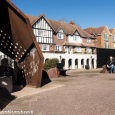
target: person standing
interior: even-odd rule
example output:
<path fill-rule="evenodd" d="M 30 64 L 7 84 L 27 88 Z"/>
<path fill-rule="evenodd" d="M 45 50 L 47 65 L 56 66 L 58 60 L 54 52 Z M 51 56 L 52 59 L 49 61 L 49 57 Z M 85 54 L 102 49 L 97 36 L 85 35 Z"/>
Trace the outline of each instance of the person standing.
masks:
<path fill-rule="evenodd" d="M 110 58 L 107 62 L 107 67 L 110 68 L 110 69 L 109 73 L 113 72 L 114 74 L 115 70 L 115 62 L 113 61 L 113 57 L 111 55 Z"/>

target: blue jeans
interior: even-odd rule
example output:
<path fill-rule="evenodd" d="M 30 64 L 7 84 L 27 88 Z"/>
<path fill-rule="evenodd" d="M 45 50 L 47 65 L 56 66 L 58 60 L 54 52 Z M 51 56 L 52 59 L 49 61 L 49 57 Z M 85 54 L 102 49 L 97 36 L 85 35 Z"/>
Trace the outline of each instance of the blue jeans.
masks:
<path fill-rule="evenodd" d="M 113 72 L 111 71 L 115 72 L 115 66 L 109 66 L 110 68 L 110 72 Z"/>

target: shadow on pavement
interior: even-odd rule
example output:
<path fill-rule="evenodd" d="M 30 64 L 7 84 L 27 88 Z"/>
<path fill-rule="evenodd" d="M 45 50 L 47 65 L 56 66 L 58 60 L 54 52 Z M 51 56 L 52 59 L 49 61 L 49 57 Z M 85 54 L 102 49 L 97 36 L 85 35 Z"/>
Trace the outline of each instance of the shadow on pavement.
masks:
<path fill-rule="evenodd" d="M 8 90 L 5 88 L 1 87 L 0 90 L 0 111 L 2 111 L 9 103 L 15 99 L 16 99 L 16 97 L 10 94 Z"/>
<path fill-rule="evenodd" d="M 46 71 L 43 70 L 42 74 L 42 78 L 41 87 L 51 82 L 51 81 Z"/>

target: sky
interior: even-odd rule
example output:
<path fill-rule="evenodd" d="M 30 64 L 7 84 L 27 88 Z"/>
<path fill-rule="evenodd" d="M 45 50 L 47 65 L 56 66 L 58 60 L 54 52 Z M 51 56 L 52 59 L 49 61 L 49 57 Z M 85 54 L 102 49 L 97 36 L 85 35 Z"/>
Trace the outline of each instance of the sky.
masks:
<path fill-rule="evenodd" d="M 107 25 L 109 29 L 111 28 L 115 28 L 115 0 L 9 0 L 12 1 L 23 13 L 35 16 L 39 16 L 40 13 L 44 13 L 45 14 L 45 18 L 59 21 L 59 20 L 63 19 L 67 22 L 69 23 L 72 20 L 74 20 L 76 24 L 77 25 L 81 27 L 82 29 L 90 27 L 99 27 Z"/>

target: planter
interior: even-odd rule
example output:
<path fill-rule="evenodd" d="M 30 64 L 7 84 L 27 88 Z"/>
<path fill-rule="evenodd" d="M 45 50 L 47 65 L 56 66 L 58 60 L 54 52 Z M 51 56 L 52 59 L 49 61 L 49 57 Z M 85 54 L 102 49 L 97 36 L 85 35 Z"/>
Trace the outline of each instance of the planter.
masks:
<path fill-rule="evenodd" d="M 58 78 L 59 76 L 58 68 L 56 67 L 54 68 L 52 68 L 47 71 L 48 77 L 51 78 Z"/>

